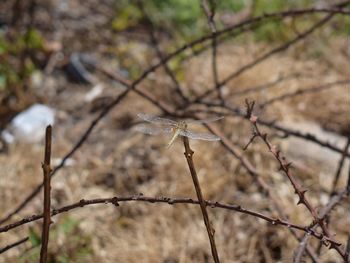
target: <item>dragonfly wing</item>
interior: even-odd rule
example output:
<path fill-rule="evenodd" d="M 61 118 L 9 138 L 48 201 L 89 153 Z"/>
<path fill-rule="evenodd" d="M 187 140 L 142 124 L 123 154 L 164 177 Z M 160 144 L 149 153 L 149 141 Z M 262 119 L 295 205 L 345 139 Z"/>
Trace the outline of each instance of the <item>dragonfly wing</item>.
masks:
<path fill-rule="evenodd" d="M 185 136 L 191 139 L 199 140 L 216 141 L 220 140 L 220 137 L 217 136 L 213 134 L 205 133 L 201 133 L 193 132 L 186 130 L 181 130 L 179 134 L 183 136 Z"/>
<path fill-rule="evenodd" d="M 222 116 L 216 116 L 218 117 L 214 117 L 206 119 L 196 120 L 190 120 L 185 122 L 190 124 L 192 124 L 190 123 L 197 124 L 203 124 L 212 122 L 225 118 Z"/>
<path fill-rule="evenodd" d="M 138 113 L 137 116 L 141 119 L 145 121 L 157 124 L 170 125 L 174 126 L 175 124 L 176 126 L 177 122 L 172 120 L 155 116 L 146 114 L 144 113 Z"/>
<path fill-rule="evenodd" d="M 156 135 L 170 133 L 172 132 L 172 128 L 168 127 L 165 128 L 161 127 L 153 127 L 142 125 L 135 127 L 135 130 L 141 132 L 145 134 L 154 135 Z"/>

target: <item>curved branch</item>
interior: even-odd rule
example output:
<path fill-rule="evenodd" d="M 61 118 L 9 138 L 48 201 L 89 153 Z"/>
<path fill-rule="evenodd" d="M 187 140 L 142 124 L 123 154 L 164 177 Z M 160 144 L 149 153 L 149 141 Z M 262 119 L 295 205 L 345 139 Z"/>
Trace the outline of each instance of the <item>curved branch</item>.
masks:
<path fill-rule="evenodd" d="M 98 204 L 112 204 L 116 206 L 123 202 L 133 202 L 162 203 L 171 205 L 178 204 L 186 204 L 199 205 L 199 202 L 190 198 L 181 198 L 159 197 L 148 197 L 141 194 L 132 196 L 92 199 L 88 200 L 82 199 L 78 202 L 63 207 L 58 209 L 53 209 L 50 216 L 55 216 L 59 214 L 83 207 Z M 210 208 L 216 208 L 234 211 L 262 219 L 276 226 L 279 225 L 284 226 L 305 232 L 320 240 L 329 242 L 335 245 L 339 245 L 338 243 L 307 227 L 295 224 L 288 221 L 277 218 L 273 218 L 267 215 L 244 208 L 240 205 L 236 205 L 204 200 L 206 206 Z M 43 214 L 36 215 L 33 215 L 8 225 L 0 227 L 0 233 L 9 231 L 10 230 L 26 224 L 43 218 Z"/>

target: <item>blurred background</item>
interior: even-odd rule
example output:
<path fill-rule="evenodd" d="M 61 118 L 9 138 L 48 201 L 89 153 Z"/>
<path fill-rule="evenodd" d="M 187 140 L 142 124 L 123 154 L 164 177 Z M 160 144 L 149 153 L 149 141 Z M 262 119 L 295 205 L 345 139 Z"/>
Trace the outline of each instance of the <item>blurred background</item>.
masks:
<path fill-rule="evenodd" d="M 271 189 L 283 210 L 282 216 L 271 198 L 235 155 L 221 142 L 191 141 L 197 171 L 205 198 L 225 203 L 241 205 L 249 209 L 304 225 L 312 224 L 312 217 L 304 207 L 296 205 L 297 199 L 289 182 L 278 169 L 278 165 L 262 142 L 258 140 L 246 151 L 242 151 L 252 134 L 251 124 L 244 117 L 245 99 L 256 100 L 256 113 L 264 124 L 262 128 L 293 164 L 293 173 L 308 191 L 308 197 L 318 210 L 326 205 L 334 193 L 343 189 L 347 184 L 348 162 L 338 165 L 350 134 L 350 18 L 348 14 L 331 14 L 339 1 L 313 0 L 216 0 L 208 1 L 166 0 L 130 1 L 124 0 L 2 0 L 0 4 L 0 199 L 0 217 L 4 218 L 24 200 L 42 180 L 41 164 L 44 150 L 44 131 L 47 124 L 53 124 L 52 163 L 55 167 L 80 139 L 93 121 L 129 85 L 168 54 L 176 52 L 167 63 L 152 70 L 136 87 L 142 94 L 131 91 L 102 118 L 83 144 L 68 159 L 52 180 L 52 207 L 57 208 L 83 199 L 138 195 L 196 198 L 180 139 L 169 150 L 164 147 L 169 140 L 168 136 L 147 136 L 133 129 L 142 121 L 136 117 L 139 112 L 170 117 L 190 117 L 199 112 L 204 117 L 220 115 L 226 117 L 214 125 L 237 152 L 247 159 Z M 199 206 L 138 203 L 123 203 L 118 207 L 103 205 L 87 207 L 54 217 L 50 232 L 49 262 L 161 262 L 165 263 L 212 262 L 208 239 Z M 292 262 L 299 242 L 288 228 L 274 226 L 256 218 L 235 212 L 207 208 L 214 229 L 221 262 Z M 39 262 L 42 221 L 37 221 L 0 234 L 0 247 L 6 246 L 27 235 L 30 240 L 0 255 L 0 262 Z M 329 220 L 331 231 L 344 246 L 350 233 L 349 197 L 333 210 Z M 42 192 L 23 209 L 2 225 L 42 212 Z M 321 262 L 342 262 L 335 251 L 319 246 L 319 241 L 313 237 L 309 242 Z M 242 22 L 273 13 L 312 8 L 325 11 L 269 16 L 240 27 Z M 224 106 L 212 90 L 220 85 Z M 324 147 L 307 139 L 312 134 Z M 342 1 L 342 7 L 349 11 L 350 1 Z M 210 132 L 200 125 L 193 128 L 200 132 Z M 305 254 L 304 262 L 316 262 Z M 202 100 L 198 98 L 207 92 L 211 93 Z M 213 45 L 213 32 L 218 34 Z M 298 239 L 305 233 L 296 232 Z"/>

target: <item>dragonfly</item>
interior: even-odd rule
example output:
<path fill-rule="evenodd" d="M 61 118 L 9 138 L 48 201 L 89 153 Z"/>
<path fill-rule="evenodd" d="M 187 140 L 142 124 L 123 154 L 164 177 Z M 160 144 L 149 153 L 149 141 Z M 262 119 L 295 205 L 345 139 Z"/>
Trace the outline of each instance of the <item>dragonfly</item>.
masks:
<path fill-rule="evenodd" d="M 138 113 L 137 116 L 141 119 L 149 123 L 154 124 L 159 126 L 153 126 L 145 125 L 136 127 L 136 130 L 145 134 L 153 135 L 168 134 L 173 134 L 169 142 L 166 147 L 169 148 L 174 142 L 178 136 L 183 136 L 187 137 L 191 139 L 199 140 L 212 141 L 217 141 L 221 138 L 213 134 L 195 132 L 188 130 L 188 124 L 203 124 L 213 122 L 221 119 L 224 117 L 215 117 L 207 119 L 197 120 L 190 120 L 186 121 L 182 120 L 180 121 L 176 121 L 169 119 L 147 114 L 143 113 Z"/>

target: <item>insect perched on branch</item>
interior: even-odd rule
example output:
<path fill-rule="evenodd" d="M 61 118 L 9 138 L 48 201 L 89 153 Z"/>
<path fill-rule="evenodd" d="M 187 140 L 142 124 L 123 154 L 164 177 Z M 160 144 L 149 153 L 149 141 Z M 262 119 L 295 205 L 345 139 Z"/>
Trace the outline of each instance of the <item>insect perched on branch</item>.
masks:
<path fill-rule="evenodd" d="M 187 137 L 191 139 L 200 140 L 213 141 L 217 141 L 221 139 L 214 134 L 194 132 L 188 130 L 188 124 L 203 124 L 216 121 L 221 119 L 224 117 L 216 117 L 205 119 L 200 120 L 176 121 L 169 119 L 159 117 L 142 113 L 138 113 L 137 116 L 141 119 L 147 122 L 154 124 L 159 126 L 144 125 L 136 127 L 136 130 L 146 134 L 152 135 L 167 134 L 173 133 L 173 135 L 167 146 L 168 149 L 179 135 Z"/>

